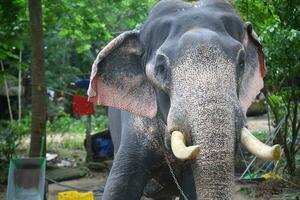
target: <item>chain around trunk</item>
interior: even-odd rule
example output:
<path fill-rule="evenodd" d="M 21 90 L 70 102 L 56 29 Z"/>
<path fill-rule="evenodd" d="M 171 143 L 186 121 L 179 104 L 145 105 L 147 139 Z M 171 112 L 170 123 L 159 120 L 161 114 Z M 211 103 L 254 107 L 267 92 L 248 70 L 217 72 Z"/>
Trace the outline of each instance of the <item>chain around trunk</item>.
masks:
<path fill-rule="evenodd" d="M 188 200 L 187 196 L 185 195 L 180 185 L 179 184 L 174 172 L 174 171 L 171 165 L 170 161 L 167 156 L 167 152 L 166 152 L 165 148 L 163 148 L 165 159 L 169 168 L 170 172 L 177 187 L 180 192 L 180 193 L 184 199 L 184 200 Z"/>
<path fill-rule="evenodd" d="M 163 137 L 164 137 L 162 133 L 161 136 L 161 142 L 160 140 L 162 148 L 166 162 L 168 166 L 173 179 L 181 195 L 184 199 L 184 200 L 188 200 L 187 196 L 186 196 L 181 187 L 176 177 L 172 166 L 167 154 L 169 153 L 167 151 L 164 144 Z M 164 128 L 166 125 L 163 120 L 162 121 L 159 117 L 159 121 Z"/>

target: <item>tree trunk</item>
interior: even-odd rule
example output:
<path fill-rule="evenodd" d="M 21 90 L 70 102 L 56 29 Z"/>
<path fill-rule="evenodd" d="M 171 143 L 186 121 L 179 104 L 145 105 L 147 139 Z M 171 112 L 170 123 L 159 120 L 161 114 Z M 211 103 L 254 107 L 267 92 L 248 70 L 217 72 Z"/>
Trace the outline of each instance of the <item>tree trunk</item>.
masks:
<path fill-rule="evenodd" d="M 45 156 L 46 132 L 46 116 L 47 106 L 46 97 L 45 78 L 44 55 L 43 43 L 42 36 L 43 38 L 42 25 L 42 17 L 41 0 L 29 0 L 29 8 L 30 28 L 31 34 L 32 56 L 32 69 L 31 67 L 32 79 L 32 128 L 30 148 L 30 156 L 35 157 L 40 156 L 40 151 Z"/>

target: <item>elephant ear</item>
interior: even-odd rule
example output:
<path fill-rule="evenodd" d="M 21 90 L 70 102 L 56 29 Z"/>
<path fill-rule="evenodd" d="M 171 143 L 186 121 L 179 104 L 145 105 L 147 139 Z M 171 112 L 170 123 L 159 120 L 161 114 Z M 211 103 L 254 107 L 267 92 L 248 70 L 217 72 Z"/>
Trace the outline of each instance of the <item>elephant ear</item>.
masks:
<path fill-rule="evenodd" d="M 246 33 L 243 42 L 246 54 L 245 63 L 245 67 L 240 87 L 240 91 L 239 96 L 240 103 L 245 115 L 252 102 L 260 92 L 263 87 L 263 79 L 266 73 L 266 71 L 264 55 L 261 43 L 260 43 L 257 35 L 253 29 L 251 22 L 245 22 L 245 31 Z"/>
<path fill-rule="evenodd" d="M 142 59 L 143 49 L 139 39 L 139 32 L 135 31 L 128 31 L 120 35 L 110 42 L 98 55 L 92 66 L 92 70 L 90 79 L 90 83 L 88 91 L 89 100 L 99 105 L 104 105 L 128 111 L 138 115 L 153 118 L 157 112 L 156 97 L 154 89 L 146 77 L 145 71 L 142 65 Z"/>

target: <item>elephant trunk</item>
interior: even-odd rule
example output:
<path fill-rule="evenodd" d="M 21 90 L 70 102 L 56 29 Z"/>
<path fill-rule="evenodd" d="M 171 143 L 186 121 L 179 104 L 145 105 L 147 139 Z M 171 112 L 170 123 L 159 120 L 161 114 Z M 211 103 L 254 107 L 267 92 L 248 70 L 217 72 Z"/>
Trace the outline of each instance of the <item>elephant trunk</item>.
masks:
<path fill-rule="evenodd" d="M 217 199 L 232 199 L 232 191 L 234 176 L 234 156 L 235 136 L 238 131 L 236 127 L 237 114 L 241 112 L 237 91 L 236 73 L 234 63 L 226 58 L 225 54 L 217 48 L 209 45 L 205 46 L 202 42 L 202 45 L 192 50 L 180 59 L 172 72 L 173 84 L 171 88 L 170 99 L 171 104 L 167 121 L 169 132 L 180 131 L 185 134 L 187 141 L 187 146 L 194 145 L 199 145 L 200 150 L 200 154 L 192 164 L 192 168 L 197 196 L 197 199 L 208 199 L 212 200 Z"/>
<path fill-rule="evenodd" d="M 227 94 L 214 92 L 214 94 L 210 93 L 211 96 L 203 98 L 196 103 L 191 101 L 184 104 L 189 106 L 189 112 L 184 112 L 188 108 L 179 102 L 170 110 L 169 121 L 169 130 L 172 135 L 179 131 L 185 134 L 187 146 L 193 145 L 200 147 L 200 154 L 196 156 L 192 162 L 192 168 L 197 196 L 197 199 L 208 199 L 212 200 L 217 199 L 232 199 L 232 192 L 234 176 L 234 155 L 236 136 L 236 132 L 239 127 L 236 127 L 237 111 L 238 107 L 237 98 Z M 177 115 L 179 109 L 180 116 Z"/>
<path fill-rule="evenodd" d="M 228 104 L 219 105 L 211 104 L 204 107 L 198 120 L 196 127 L 191 135 L 192 143 L 200 146 L 201 152 L 197 159 L 193 162 L 192 166 L 195 182 L 196 191 L 198 199 L 208 199 L 212 200 L 217 199 L 232 199 L 232 192 L 234 176 L 234 154 L 235 136 L 234 109 Z"/>

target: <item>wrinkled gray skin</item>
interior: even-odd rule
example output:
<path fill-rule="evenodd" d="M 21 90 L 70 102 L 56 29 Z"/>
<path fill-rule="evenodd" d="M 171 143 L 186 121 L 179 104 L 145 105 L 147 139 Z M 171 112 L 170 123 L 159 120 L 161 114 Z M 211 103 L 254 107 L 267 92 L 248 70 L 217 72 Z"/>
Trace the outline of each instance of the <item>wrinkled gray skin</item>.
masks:
<path fill-rule="evenodd" d="M 116 109 L 109 108 L 110 127 L 115 148 L 115 159 L 105 187 L 103 200 L 113 200 L 117 199 L 128 200 L 140 199 L 143 193 L 155 199 L 172 199 L 175 195 L 179 196 L 179 192 L 171 176 L 163 154 L 164 139 L 168 150 L 168 155 L 180 184 L 189 199 L 232 199 L 232 193 L 235 149 L 238 142 L 241 129 L 245 122 L 245 114 L 240 105 L 241 96 L 247 93 L 247 89 L 258 65 L 257 46 L 251 42 L 245 26 L 233 9 L 230 4 L 220 0 L 203 0 L 197 3 L 190 2 L 174 1 L 162 1 L 155 6 L 149 15 L 139 34 L 134 34 L 128 38 L 102 61 L 98 65 L 98 75 L 103 76 L 107 84 L 115 88 L 126 90 L 128 80 L 133 80 L 137 77 L 142 78 L 143 87 L 135 86 L 134 98 L 143 98 L 144 87 L 152 87 L 155 92 L 156 101 L 158 108 L 157 115 L 152 119 Z M 197 144 L 201 147 L 201 154 L 196 160 L 183 162 L 176 159 L 170 150 L 168 141 L 169 133 L 175 130 L 183 131 L 186 136 L 188 145 Z"/>

